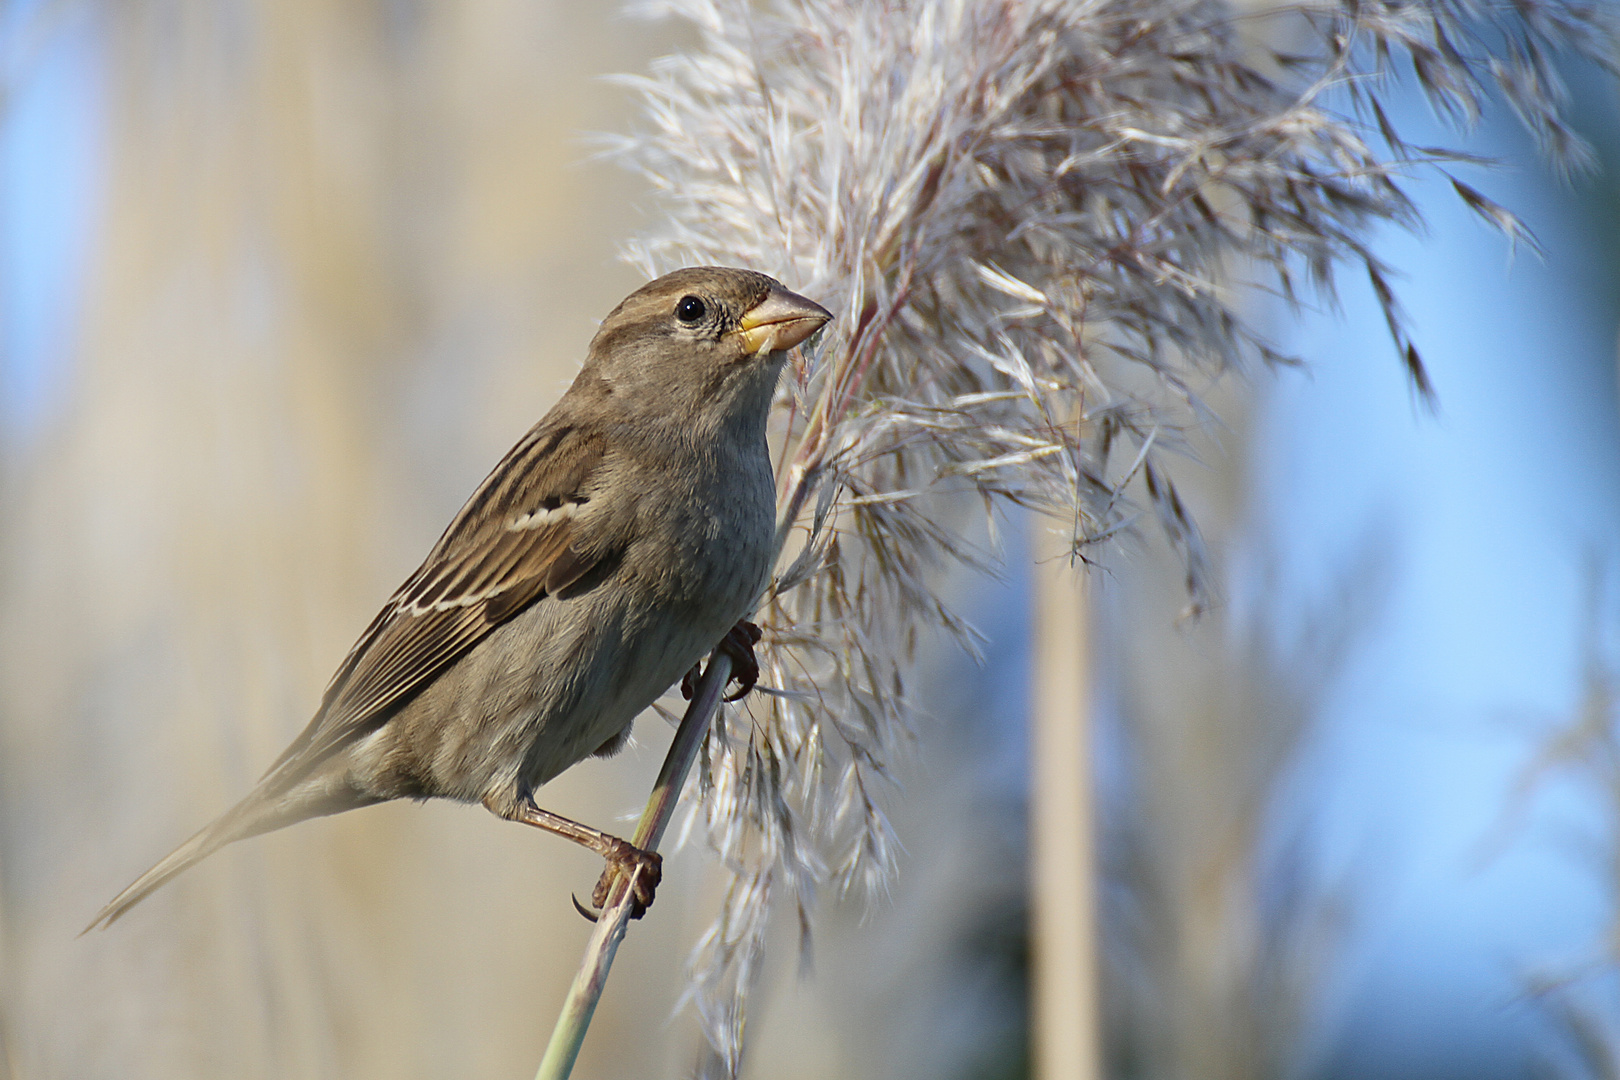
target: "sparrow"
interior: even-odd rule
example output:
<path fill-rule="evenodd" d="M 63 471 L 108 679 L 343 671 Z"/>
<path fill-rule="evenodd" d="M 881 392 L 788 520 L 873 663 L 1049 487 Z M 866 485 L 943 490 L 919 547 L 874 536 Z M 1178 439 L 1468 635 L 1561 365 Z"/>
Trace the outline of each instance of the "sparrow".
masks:
<path fill-rule="evenodd" d="M 391 597 L 338 667 L 312 720 L 246 797 L 135 880 L 103 908 L 87 929 L 106 926 L 182 871 L 229 843 L 313 818 L 398 798 L 479 801 L 496 815 L 566 837 L 603 855 L 611 872 L 641 869 L 635 903 L 638 913 L 651 903 L 660 870 L 658 855 L 537 806 L 538 788 L 586 757 L 612 755 L 626 743 L 634 718 L 720 644 L 736 656 L 740 697 L 758 676 L 751 649 L 759 630 L 744 620 L 769 580 L 774 547 L 775 503 L 765 424 L 785 354 L 832 319 L 828 311 L 763 274 L 725 267 L 678 269 L 635 290 L 602 321 L 573 385 L 477 487 L 420 566 Z"/>

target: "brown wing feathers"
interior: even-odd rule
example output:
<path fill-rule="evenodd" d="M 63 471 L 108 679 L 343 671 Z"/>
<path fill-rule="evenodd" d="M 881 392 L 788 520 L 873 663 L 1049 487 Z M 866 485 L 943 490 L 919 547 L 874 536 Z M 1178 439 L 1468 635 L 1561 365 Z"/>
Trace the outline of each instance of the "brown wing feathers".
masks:
<path fill-rule="evenodd" d="M 421 567 L 404 583 L 358 641 L 329 686 L 318 715 L 269 771 L 288 770 L 292 779 L 342 745 L 384 723 L 393 706 L 412 695 L 491 630 L 543 596 L 567 587 L 608 554 L 605 545 L 585 542 L 577 522 L 578 510 L 590 500 L 584 490 L 603 457 L 601 437 L 574 427 L 554 425 L 531 432 L 496 467 L 455 518 Z"/>

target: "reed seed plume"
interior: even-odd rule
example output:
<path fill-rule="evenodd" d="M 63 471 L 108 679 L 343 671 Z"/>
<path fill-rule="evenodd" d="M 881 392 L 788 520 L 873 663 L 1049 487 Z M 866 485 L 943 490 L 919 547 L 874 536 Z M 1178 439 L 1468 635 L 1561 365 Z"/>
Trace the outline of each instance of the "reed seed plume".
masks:
<path fill-rule="evenodd" d="M 693 996 L 721 1063 L 734 1074 L 740 1060 L 746 989 L 758 965 L 769 900 L 785 889 L 805 923 L 817 885 L 880 889 L 896 845 L 877 797 L 893 753 L 909 729 L 905 666 L 917 637 L 940 629 L 972 646 L 972 630 L 940 600 L 937 572 L 989 559 L 963 539 L 958 507 L 981 504 L 993 530 L 998 507 L 1030 507 L 1067 529 L 1076 561 L 1140 522 L 1156 523 L 1181 556 L 1191 608 L 1203 605 L 1209 576 L 1197 526 L 1162 464 L 1209 415 L 1199 393 L 1229 369 L 1288 362 L 1249 321 L 1259 292 L 1296 304 L 1330 299 L 1343 272 L 1366 274 L 1383 309 L 1396 354 L 1421 400 L 1433 394 L 1387 268 L 1369 246 L 1375 226 L 1421 224 L 1403 185 L 1417 169 L 1445 169 L 1467 156 L 1406 142 L 1382 105 L 1407 71 L 1440 113 L 1465 125 L 1500 96 L 1561 168 L 1582 168 L 1589 154 L 1558 113 L 1564 95 L 1552 58 L 1569 48 L 1615 69 L 1615 33 L 1602 6 L 1542 0 L 1406 3 L 1348 0 L 1282 7 L 1162 0 L 1004 0 L 921 2 L 674 0 L 648 10 L 689 23 L 698 43 L 623 81 L 644 103 L 643 127 L 613 145 L 659 192 L 658 226 L 633 242 L 628 255 L 650 274 L 685 264 L 737 264 L 769 271 L 838 315 L 818 350 L 785 378 L 777 411 L 782 448 L 778 576 L 759 613 L 767 634 L 764 684 L 777 689 L 716 726 L 701 765 L 702 823 L 733 880 L 720 914 L 693 956 Z M 1525 235 L 1512 214 L 1453 177 L 1466 204 L 1513 239 Z"/>

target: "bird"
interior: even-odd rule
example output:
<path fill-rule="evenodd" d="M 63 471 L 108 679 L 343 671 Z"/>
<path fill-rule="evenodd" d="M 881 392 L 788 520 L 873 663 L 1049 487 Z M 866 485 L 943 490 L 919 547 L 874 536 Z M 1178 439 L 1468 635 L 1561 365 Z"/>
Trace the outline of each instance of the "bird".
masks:
<path fill-rule="evenodd" d="M 759 673 L 752 649 L 760 631 L 745 619 L 768 582 L 775 552 L 775 488 L 766 439 L 767 418 L 785 357 L 833 318 L 824 308 L 763 273 L 727 267 L 688 267 L 661 276 L 633 292 L 604 318 L 570 387 L 476 488 L 421 564 L 389 599 L 340 664 L 310 722 L 243 799 L 141 875 L 103 907 L 86 930 L 107 927 L 157 888 L 225 845 L 305 820 L 399 798 L 479 802 L 496 815 L 566 837 L 604 856 L 610 873 L 634 871 L 636 915 L 651 903 L 661 869 L 657 854 L 538 807 L 534 792 L 588 755 L 609 756 L 626 744 L 634 718 L 656 699 L 718 646 L 734 655 L 735 698 L 749 691 Z"/>

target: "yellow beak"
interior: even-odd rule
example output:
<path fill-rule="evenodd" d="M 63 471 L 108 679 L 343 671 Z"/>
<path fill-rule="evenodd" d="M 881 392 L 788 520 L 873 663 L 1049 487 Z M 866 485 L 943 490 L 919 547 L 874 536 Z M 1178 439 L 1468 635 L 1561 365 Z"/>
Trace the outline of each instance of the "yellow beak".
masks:
<path fill-rule="evenodd" d="M 747 353 L 754 354 L 782 351 L 798 345 L 832 319 L 832 315 L 813 301 L 785 289 L 773 288 L 764 299 L 743 315 L 734 333 L 739 336 Z"/>

